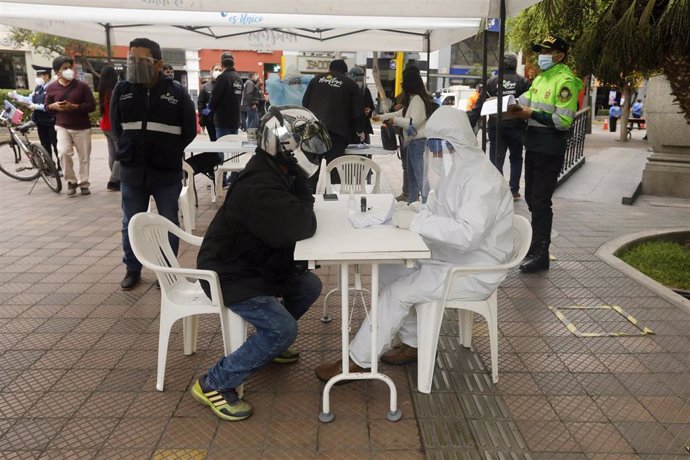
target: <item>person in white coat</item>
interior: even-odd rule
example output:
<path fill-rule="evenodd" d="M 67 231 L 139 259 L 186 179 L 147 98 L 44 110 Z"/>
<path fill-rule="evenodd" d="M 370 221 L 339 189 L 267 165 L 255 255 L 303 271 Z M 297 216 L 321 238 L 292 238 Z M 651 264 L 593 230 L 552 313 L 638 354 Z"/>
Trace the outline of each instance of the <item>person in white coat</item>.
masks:
<path fill-rule="evenodd" d="M 393 222 L 397 226 L 420 234 L 431 251 L 431 260 L 419 260 L 412 269 L 399 265 L 384 265 L 380 271 L 378 354 L 384 362 L 398 364 L 416 361 L 417 335 L 416 314 L 413 304 L 441 299 L 447 272 L 456 265 L 493 265 L 505 263 L 511 256 L 514 249 L 512 236 L 513 200 L 507 184 L 479 147 L 466 113 L 445 105 L 435 111 L 426 124 L 427 145 L 425 158 L 427 179 L 434 193 L 427 204 L 415 203 L 398 207 L 394 213 Z M 457 285 L 458 293 L 468 299 L 484 299 L 505 279 L 506 273 L 484 273 L 469 276 Z M 350 372 L 359 372 L 370 367 L 372 362 L 370 319 L 366 318 L 350 345 Z M 316 367 L 316 376 L 325 382 L 341 372 L 341 361 Z M 382 355 L 389 348 L 396 334 L 400 335 L 402 345 Z"/>

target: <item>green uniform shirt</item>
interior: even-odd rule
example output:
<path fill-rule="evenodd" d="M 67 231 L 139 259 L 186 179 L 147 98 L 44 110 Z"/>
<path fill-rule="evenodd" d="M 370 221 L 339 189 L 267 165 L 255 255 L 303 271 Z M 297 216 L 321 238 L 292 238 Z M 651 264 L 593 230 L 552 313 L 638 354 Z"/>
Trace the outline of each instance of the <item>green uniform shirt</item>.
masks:
<path fill-rule="evenodd" d="M 519 102 L 522 106 L 533 108 L 533 113 L 529 120 L 524 142 L 525 150 L 554 155 L 565 155 L 568 131 L 574 120 L 578 106 L 578 94 L 584 86 L 583 82 L 573 74 L 571 70 L 564 64 L 557 64 L 551 68 L 543 72 L 534 80 L 530 89 L 519 97 Z"/>

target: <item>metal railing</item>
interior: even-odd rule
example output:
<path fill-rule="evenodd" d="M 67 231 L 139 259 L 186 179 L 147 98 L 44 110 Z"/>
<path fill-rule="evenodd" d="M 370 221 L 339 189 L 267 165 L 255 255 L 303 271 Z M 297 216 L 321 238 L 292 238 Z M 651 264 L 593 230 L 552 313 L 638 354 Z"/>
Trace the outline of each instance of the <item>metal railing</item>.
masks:
<path fill-rule="evenodd" d="M 587 131 L 587 124 L 591 108 L 587 107 L 578 111 L 568 133 L 565 157 L 558 179 L 558 186 L 562 183 L 575 171 L 584 164 L 585 160 L 584 154 L 585 138 Z"/>

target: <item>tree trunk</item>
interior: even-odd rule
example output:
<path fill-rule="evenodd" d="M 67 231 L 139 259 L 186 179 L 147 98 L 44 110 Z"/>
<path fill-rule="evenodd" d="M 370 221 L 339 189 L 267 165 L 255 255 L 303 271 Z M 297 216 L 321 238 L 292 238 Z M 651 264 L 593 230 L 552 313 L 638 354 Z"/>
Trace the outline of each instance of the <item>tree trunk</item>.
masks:
<path fill-rule="evenodd" d="M 380 71 L 378 57 L 378 52 L 373 52 L 372 69 L 372 73 L 377 91 L 379 97 L 380 105 L 380 110 L 382 114 L 388 112 L 389 106 L 387 97 L 381 81 Z"/>
<path fill-rule="evenodd" d="M 631 99 L 632 95 L 632 91 L 631 87 L 629 83 L 624 83 L 622 90 L 624 101 L 622 108 L 622 113 L 620 121 L 620 126 L 619 139 L 622 143 L 627 141 L 627 131 L 628 121 L 630 114 Z"/>

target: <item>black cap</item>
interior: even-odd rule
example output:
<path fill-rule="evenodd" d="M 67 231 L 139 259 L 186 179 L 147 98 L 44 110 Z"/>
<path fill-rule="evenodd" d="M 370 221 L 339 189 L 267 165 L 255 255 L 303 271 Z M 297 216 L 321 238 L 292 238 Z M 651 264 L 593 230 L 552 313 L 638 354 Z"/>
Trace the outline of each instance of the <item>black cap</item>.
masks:
<path fill-rule="evenodd" d="M 234 57 L 232 53 L 228 51 L 226 51 L 222 53 L 220 57 L 221 65 L 225 67 L 234 67 Z"/>
<path fill-rule="evenodd" d="M 329 65 L 329 70 L 339 72 L 345 74 L 348 72 L 348 67 L 346 63 L 343 59 L 335 59 L 337 60 L 332 60 Z"/>
<path fill-rule="evenodd" d="M 536 44 L 531 47 L 534 52 L 539 52 L 543 49 L 550 50 L 556 50 L 561 51 L 567 53 L 569 48 L 568 42 L 562 38 L 556 35 L 551 34 L 546 37 L 540 44 Z"/>
<path fill-rule="evenodd" d="M 50 67 L 40 66 L 32 64 L 32 68 L 35 70 L 37 75 L 44 74 L 51 74 L 51 70 L 52 70 Z"/>

